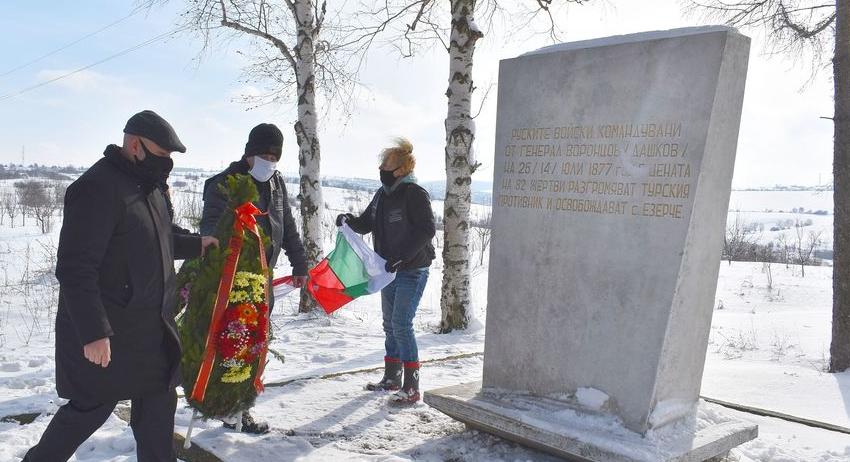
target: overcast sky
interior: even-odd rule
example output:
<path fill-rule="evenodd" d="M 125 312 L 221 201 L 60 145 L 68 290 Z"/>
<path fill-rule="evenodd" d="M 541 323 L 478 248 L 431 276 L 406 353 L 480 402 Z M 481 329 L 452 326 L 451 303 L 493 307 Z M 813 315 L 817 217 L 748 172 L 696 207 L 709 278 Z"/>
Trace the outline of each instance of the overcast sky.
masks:
<path fill-rule="evenodd" d="M 239 102 L 240 95 L 256 92 L 255 86 L 240 81 L 245 43 L 237 42 L 216 46 L 198 63 L 194 61 L 202 44 L 186 34 L 158 42 L 18 96 L 3 99 L 7 95 L 96 62 L 174 28 L 179 1 L 147 14 L 136 14 L 113 27 L 19 70 L 12 70 L 128 15 L 134 7 L 133 0 L 85 0 L 81 2 L 8 0 L 0 22 L 5 37 L 0 43 L 0 163 L 20 163 L 24 146 L 26 163 L 90 165 L 99 158 L 108 143 L 120 143 L 122 127 L 130 115 L 142 109 L 154 109 L 173 124 L 190 152 L 175 158 L 176 166 L 218 169 L 240 156 L 250 129 L 259 122 L 273 122 L 282 128 L 286 140 L 280 170 L 297 173 L 297 151 L 292 130 L 296 114 L 293 103 L 252 109 Z M 335 112 L 320 121 L 323 175 L 377 178 L 377 154 L 395 136 L 402 135 L 411 138 L 418 158 L 417 175 L 426 181 L 444 178 L 444 127 L 448 65 L 447 53 L 439 49 L 414 58 L 399 59 L 386 47 L 373 50 L 361 75 L 363 84 L 348 119 Z M 778 184 L 813 184 L 831 182 L 832 122 L 819 118 L 832 116 L 832 90 L 828 68 L 810 81 L 811 65 L 788 58 L 765 57 L 760 35 L 745 31 L 753 42 L 733 186 L 737 188 Z M 594 0 L 583 6 L 573 6 L 559 16 L 564 42 L 636 32 L 700 25 L 700 18 L 684 16 L 678 0 Z M 543 36 L 533 37 L 516 30 L 490 31 L 476 51 L 476 105 L 489 86 L 493 87 L 477 120 L 478 134 L 476 153 L 484 166 L 475 178 L 491 180 L 498 61 L 549 44 Z"/>

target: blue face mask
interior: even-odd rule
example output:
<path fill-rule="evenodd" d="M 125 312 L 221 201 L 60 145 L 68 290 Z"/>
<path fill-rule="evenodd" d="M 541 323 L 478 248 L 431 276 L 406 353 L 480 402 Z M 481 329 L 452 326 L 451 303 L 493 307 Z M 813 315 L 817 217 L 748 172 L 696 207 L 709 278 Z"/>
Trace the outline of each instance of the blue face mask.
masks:
<path fill-rule="evenodd" d="M 254 156 L 254 162 L 252 167 L 249 172 L 253 178 L 259 182 L 266 182 L 273 176 L 276 169 L 277 162 L 270 162 L 258 156 Z"/>

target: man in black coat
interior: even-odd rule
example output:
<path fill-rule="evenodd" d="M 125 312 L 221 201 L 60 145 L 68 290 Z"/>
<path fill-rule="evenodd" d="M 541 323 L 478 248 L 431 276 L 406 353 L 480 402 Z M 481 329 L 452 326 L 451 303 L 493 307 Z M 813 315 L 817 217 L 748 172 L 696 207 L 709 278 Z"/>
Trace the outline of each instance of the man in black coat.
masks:
<path fill-rule="evenodd" d="M 307 281 L 307 262 L 304 248 L 290 208 L 287 191 L 282 177 L 276 168 L 282 154 L 283 135 L 275 125 L 264 123 L 252 128 L 242 158 L 238 161 L 231 163 L 227 169 L 207 180 L 204 187 L 203 199 L 204 203 L 200 227 L 201 233 L 212 235 L 221 216 L 227 209 L 227 201 L 219 187 L 230 174 L 250 174 L 253 178 L 259 194 L 259 198 L 255 205 L 267 214 L 258 217 L 258 223 L 270 240 L 270 245 L 266 252 L 269 269 L 276 266 L 281 250 L 285 252 L 292 267 L 293 282 L 296 287 L 302 287 Z M 250 433 L 267 433 L 268 424 L 255 422 L 247 411 L 242 415 L 242 431 Z M 233 424 L 226 423 L 227 428 L 236 428 Z M 272 295 L 270 310 L 274 304 L 274 300 Z"/>
<path fill-rule="evenodd" d="M 24 460 L 31 462 L 67 461 L 80 445 L 105 422 L 119 400 L 132 399 L 131 422 L 140 462 L 176 461 L 173 445 L 173 427 L 181 350 L 174 321 L 175 295 L 174 260 L 200 256 L 208 245 L 218 245 L 214 238 L 188 234 L 173 225 L 165 183 L 173 164 L 169 154 L 174 151 L 185 152 L 185 148 L 170 125 L 153 111 L 143 111 L 130 118 L 124 130 L 123 147 L 108 145 L 103 157 L 67 188 L 63 220 L 58 249 L 56 275 L 61 287 L 56 322 L 56 381 L 58 396 L 71 400 L 54 416 L 37 445 L 30 449 Z"/>

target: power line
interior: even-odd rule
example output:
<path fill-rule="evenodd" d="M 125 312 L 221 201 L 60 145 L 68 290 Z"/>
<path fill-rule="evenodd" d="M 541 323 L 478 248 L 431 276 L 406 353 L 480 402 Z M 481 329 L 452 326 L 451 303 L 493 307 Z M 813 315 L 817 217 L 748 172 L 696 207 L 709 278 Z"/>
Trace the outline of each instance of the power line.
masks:
<path fill-rule="evenodd" d="M 151 44 L 171 36 L 188 28 L 183 26 L 164 33 L 138 44 L 90 64 L 67 73 L 11 93 L 0 95 L 0 102 L 19 96 L 25 93 L 47 85 L 71 76 L 88 69 L 137 50 Z"/>
<path fill-rule="evenodd" d="M 32 60 L 11 69 L 1 74 L 0 77 L 4 77 L 19 70 L 27 67 L 71 47 L 84 40 L 100 33 L 124 21 L 138 13 L 142 8 L 136 8 L 129 14 L 97 30 L 75 40 L 61 47 L 47 53 Z"/>

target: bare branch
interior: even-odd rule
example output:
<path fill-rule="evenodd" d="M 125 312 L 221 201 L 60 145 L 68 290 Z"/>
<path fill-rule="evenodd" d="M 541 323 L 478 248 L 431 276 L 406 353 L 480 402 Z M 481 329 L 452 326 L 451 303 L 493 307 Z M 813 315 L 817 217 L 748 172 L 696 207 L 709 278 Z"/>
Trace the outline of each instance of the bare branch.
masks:
<path fill-rule="evenodd" d="M 431 0 L 424 0 L 421 4 L 419 11 L 413 21 L 409 26 L 408 24 L 408 30 L 415 30 L 418 22 L 419 22 L 426 10 L 426 8 L 429 4 Z"/>
<path fill-rule="evenodd" d="M 267 33 L 226 19 L 222 19 L 221 24 L 224 26 L 258 37 L 265 39 L 271 43 L 286 57 L 290 64 L 294 69 L 296 65 L 295 60 L 287 45 L 277 38 Z"/>
<path fill-rule="evenodd" d="M 782 19 L 786 26 L 795 32 L 801 39 L 809 39 L 818 35 L 833 23 L 836 17 L 834 12 L 811 29 L 807 29 L 804 25 L 799 24 L 795 22 L 790 18 L 789 13 L 784 5 L 780 2 L 779 7 Z"/>
<path fill-rule="evenodd" d="M 718 0 L 687 0 L 690 12 L 699 14 L 713 20 L 718 19 L 733 27 L 742 28 L 762 28 L 766 37 L 766 52 L 773 54 L 789 54 L 794 55 L 811 54 L 813 66 L 812 77 L 816 74 L 821 65 L 826 65 L 828 61 L 825 57 L 825 51 L 831 48 L 832 38 L 831 30 L 835 22 L 835 3 L 822 0 L 740 0 L 736 1 Z"/>
<path fill-rule="evenodd" d="M 480 98 L 479 107 L 475 114 L 470 117 L 475 120 L 481 113 L 483 109 L 484 105 L 487 100 L 489 95 L 493 88 L 494 85 L 491 81 L 488 85 L 482 97 Z"/>

